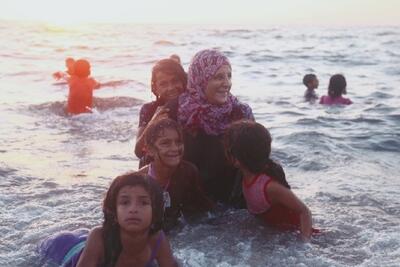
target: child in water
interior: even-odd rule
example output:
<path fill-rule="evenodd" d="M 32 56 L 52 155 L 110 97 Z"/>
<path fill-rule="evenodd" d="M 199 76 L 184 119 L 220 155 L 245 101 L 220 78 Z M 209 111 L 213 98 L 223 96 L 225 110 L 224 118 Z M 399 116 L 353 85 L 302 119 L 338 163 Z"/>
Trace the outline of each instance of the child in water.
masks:
<path fill-rule="evenodd" d="M 320 98 L 320 104 L 331 105 L 340 104 L 345 105 L 349 105 L 353 103 L 349 98 L 345 98 L 341 96 L 347 93 L 346 88 L 347 85 L 346 80 L 344 76 L 340 74 L 334 74 L 330 79 L 328 89 L 328 95 L 325 95 Z"/>
<path fill-rule="evenodd" d="M 100 84 L 95 80 L 93 78 L 89 77 L 91 73 L 90 68 L 90 64 L 87 60 L 79 59 L 74 64 L 74 75 L 72 75 L 68 81 L 69 87 L 68 104 L 67 109 L 68 113 L 73 114 L 77 114 L 91 112 L 92 107 L 93 103 L 93 90 L 100 88 Z"/>
<path fill-rule="evenodd" d="M 185 217 L 198 214 L 210 210 L 213 204 L 205 195 L 200 184 L 200 179 L 198 170 L 194 165 L 186 161 L 182 160 L 184 148 L 182 132 L 177 122 L 170 119 L 161 119 L 148 126 L 145 136 L 146 149 L 149 156 L 152 160 L 150 164 L 142 168 L 140 172 L 144 174 L 148 174 L 151 178 L 158 182 L 163 189 L 165 210 L 164 217 L 164 230 L 169 230 L 176 225 L 179 218 L 182 213 Z"/>
<path fill-rule="evenodd" d="M 303 83 L 307 88 L 304 94 L 304 97 L 306 101 L 314 101 L 318 99 L 318 97 L 315 91 L 316 88 L 317 90 L 319 83 L 319 82 L 316 75 L 314 74 L 306 74 L 303 78 Z"/>
<path fill-rule="evenodd" d="M 140 173 L 131 173 L 115 178 L 108 189 L 103 205 L 104 220 L 102 225 L 91 230 L 88 237 L 71 233 L 63 233 L 44 240 L 39 247 L 39 251 L 44 258 L 64 267 L 132 266 L 145 267 L 157 266 L 174 267 L 178 266 L 173 256 L 169 243 L 161 229 L 163 212 L 163 206 L 161 189 L 153 180 Z"/>
<path fill-rule="evenodd" d="M 284 171 L 280 165 L 270 159 L 271 147 L 271 137 L 267 129 L 261 124 L 251 121 L 239 121 L 232 124 L 227 130 L 224 137 L 224 145 L 227 156 L 235 166 L 239 168 L 243 175 L 242 188 L 249 212 L 260 217 L 268 224 L 279 228 L 286 229 L 300 228 L 301 235 L 304 240 L 309 240 L 312 232 L 312 220 L 311 213 L 307 207 L 290 189 L 290 187 L 286 180 Z"/>
<path fill-rule="evenodd" d="M 145 166 L 144 165 L 149 162 L 145 159 L 144 140 L 144 134 L 147 126 L 160 119 L 164 118 L 168 118 L 168 109 L 164 107 L 165 103 L 177 97 L 186 90 L 187 79 L 186 74 L 182 66 L 181 67 L 179 56 L 177 60 L 177 55 L 172 55 L 171 58 L 159 60 L 154 66 L 152 70 L 151 85 L 152 93 L 156 96 L 156 100 L 143 105 L 140 111 L 139 122 L 135 148 L 135 153 L 137 157 L 141 159 L 139 167 Z"/>
<path fill-rule="evenodd" d="M 53 75 L 54 79 L 58 80 L 63 79 L 64 81 L 68 81 L 70 77 L 74 74 L 74 67 L 75 61 L 73 58 L 69 57 L 65 59 L 65 65 L 67 69 L 65 72 L 60 71 L 53 73 Z"/>

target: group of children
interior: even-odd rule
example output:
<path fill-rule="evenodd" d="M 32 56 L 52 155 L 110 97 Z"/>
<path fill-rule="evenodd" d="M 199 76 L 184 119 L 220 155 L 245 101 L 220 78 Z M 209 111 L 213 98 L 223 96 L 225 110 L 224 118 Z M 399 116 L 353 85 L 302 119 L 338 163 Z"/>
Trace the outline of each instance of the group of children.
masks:
<path fill-rule="evenodd" d="M 346 89 L 347 85 L 345 77 L 341 74 L 336 74 L 331 76 L 328 87 L 328 94 L 321 97 L 319 103 L 326 105 L 349 105 L 353 103 L 349 98 L 345 98 L 341 95 L 345 95 L 347 93 Z M 303 83 L 307 88 L 304 94 L 305 101 L 315 102 L 318 98 L 317 93 L 316 95 L 315 89 L 317 89 L 319 85 L 319 81 L 315 74 L 306 74 L 303 78 Z"/>
<path fill-rule="evenodd" d="M 138 171 L 119 176 L 113 180 L 106 194 L 103 204 L 103 213 L 104 217 L 102 225 L 93 229 L 88 236 L 69 232 L 49 237 L 40 244 L 40 252 L 43 257 L 63 266 L 152 266 L 156 263 L 160 266 L 178 266 L 164 232 L 168 231 L 177 224 L 181 216 L 187 217 L 213 210 L 216 204 L 204 191 L 201 176 L 196 166 L 183 159 L 184 143 L 184 135 L 179 124 L 167 116 L 170 111 L 164 104 L 183 92 L 186 86 L 186 75 L 177 58 L 161 59 L 153 68 L 151 88 L 156 97 L 156 101 L 144 105 L 141 111 L 138 135 L 135 150 L 136 154 L 140 157 L 146 156 L 146 160 L 142 162 L 142 166 Z M 241 120 L 231 124 L 223 135 L 223 147 L 229 163 L 241 171 L 242 177 L 242 190 L 248 211 L 261 219 L 267 224 L 282 229 L 299 229 L 303 240 L 309 240 L 312 234 L 319 231 L 312 228 L 312 216 L 310 210 L 294 193 L 290 188 L 281 165 L 270 158 L 272 137 L 269 132 L 262 124 L 248 120 Z M 96 87 L 90 80 L 90 64 L 86 61 L 78 60 L 73 64 L 66 77 L 70 87 L 70 94 L 74 96 L 74 89 L 91 91 Z M 318 79 L 309 77 L 304 81 L 309 90 L 308 95 L 313 95 L 313 91 L 318 85 Z M 338 82 L 332 77 L 332 92 L 335 92 Z M 336 94 L 332 93 L 329 99 L 335 99 Z"/>

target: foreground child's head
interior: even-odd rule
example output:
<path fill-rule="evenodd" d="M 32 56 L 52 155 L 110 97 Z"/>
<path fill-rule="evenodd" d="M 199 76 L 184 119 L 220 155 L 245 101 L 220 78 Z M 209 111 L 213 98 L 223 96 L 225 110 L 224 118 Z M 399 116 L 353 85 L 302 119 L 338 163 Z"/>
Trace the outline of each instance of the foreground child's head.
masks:
<path fill-rule="evenodd" d="M 162 226 L 163 208 L 162 192 L 156 181 L 145 175 L 138 173 L 131 173 L 116 177 L 110 185 L 103 203 L 104 222 L 103 223 L 103 236 L 105 248 L 105 262 L 107 267 L 110 264 L 115 263 L 122 249 L 120 235 L 121 229 L 125 232 L 138 233 L 147 233 L 152 234 L 160 230 Z"/>
<path fill-rule="evenodd" d="M 319 82 L 315 74 L 306 74 L 303 78 L 303 84 L 309 89 L 314 89 L 318 88 Z"/>
<path fill-rule="evenodd" d="M 104 224 L 116 225 L 121 226 L 119 220 L 122 214 L 120 214 L 121 208 L 120 206 L 127 205 L 129 201 L 135 200 L 137 196 L 140 196 L 147 200 L 150 207 L 151 214 L 149 214 L 150 218 L 150 224 L 144 227 L 149 229 L 151 234 L 161 229 L 163 212 L 163 205 L 161 191 L 157 183 L 145 175 L 138 173 L 130 173 L 119 176 L 114 179 L 109 188 L 103 203 Z M 137 188 L 137 190 L 130 190 L 133 188 Z"/>
<path fill-rule="evenodd" d="M 158 162 L 170 167 L 175 167 L 181 162 L 183 155 L 184 148 L 183 143 L 183 137 L 182 132 L 177 122 L 173 120 L 169 119 L 162 119 L 149 125 L 146 130 L 145 135 L 145 142 L 147 150 L 148 155 L 152 157 L 155 162 Z"/>
<path fill-rule="evenodd" d="M 156 99 L 163 102 L 163 103 L 174 98 L 178 96 L 185 90 L 187 82 L 186 74 L 183 68 L 180 63 L 178 63 L 176 59 L 167 58 L 169 59 L 163 59 L 157 62 L 152 69 L 151 86 L 153 94 L 158 98 Z"/>
<path fill-rule="evenodd" d="M 82 59 L 78 59 L 80 60 L 75 61 L 73 69 L 74 69 L 74 74 L 79 77 L 81 78 L 85 78 L 89 76 L 91 74 L 90 67 L 91 69 L 90 63 L 86 60 Z"/>
<path fill-rule="evenodd" d="M 347 93 L 346 91 L 346 87 L 347 85 L 346 80 L 344 76 L 340 74 L 334 74 L 330 79 L 328 88 L 328 92 L 329 96 L 334 97 L 338 97 L 342 95 Z"/>
<path fill-rule="evenodd" d="M 234 161 L 237 160 L 241 166 L 253 173 L 258 173 L 262 172 L 268 162 L 271 151 L 271 136 L 268 130 L 262 125 L 253 121 L 237 121 L 230 126 L 227 130 L 224 137 L 224 144 L 226 153 L 229 158 Z"/>

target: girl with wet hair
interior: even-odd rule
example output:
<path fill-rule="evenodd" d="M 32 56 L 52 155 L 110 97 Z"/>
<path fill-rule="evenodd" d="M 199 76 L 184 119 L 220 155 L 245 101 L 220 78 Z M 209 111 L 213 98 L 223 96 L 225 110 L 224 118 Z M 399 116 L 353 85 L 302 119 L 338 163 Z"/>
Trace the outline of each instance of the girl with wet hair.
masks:
<path fill-rule="evenodd" d="M 242 188 L 249 212 L 262 218 L 267 224 L 285 229 L 299 228 L 302 236 L 305 240 L 309 239 L 313 231 L 318 231 L 312 229 L 312 220 L 311 213 L 305 204 L 291 191 L 282 168 L 279 164 L 270 159 L 271 149 L 271 136 L 267 129 L 261 124 L 251 121 L 240 121 L 232 124 L 228 129 L 224 137 L 224 145 L 227 156 L 233 164 L 240 169 L 243 175 Z"/>
<path fill-rule="evenodd" d="M 88 236 L 71 233 L 63 233 L 45 240 L 40 247 L 41 254 L 47 259 L 51 260 L 57 264 L 70 267 L 76 266 L 80 267 L 117 266 L 155 266 L 156 262 L 160 266 L 177 266 L 168 241 L 162 231 L 163 205 L 162 192 L 157 183 L 145 175 L 137 172 L 119 176 L 114 179 L 108 190 L 103 203 L 104 222 L 102 226 L 92 229 Z"/>
<path fill-rule="evenodd" d="M 146 147 L 147 152 L 152 161 L 150 164 L 142 168 L 140 172 L 147 174 L 160 185 L 163 191 L 165 211 L 164 218 L 164 230 L 169 230 L 178 223 L 181 214 L 187 218 L 200 214 L 211 209 L 213 205 L 211 201 L 206 197 L 203 191 L 198 171 L 194 165 L 186 161 L 182 160 L 184 148 L 183 141 L 183 135 L 178 123 L 170 119 L 162 119 L 148 126 L 145 137 Z"/>
<path fill-rule="evenodd" d="M 345 77 L 341 74 L 334 74 L 330 79 L 328 89 L 328 95 L 322 96 L 320 99 L 320 104 L 331 105 L 339 104 L 344 105 L 349 105 L 353 103 L 349 98 L 345 98 L 341 96 L 347 93 L 346 88 L 347 85 Z"/>
<path fill-rule="evenodd" d="M 169 58 L 160 60 L 153 66 L 151 80 L 151 92 L 155 95 L 156 100 L 143 105 L 140 111 L 139 122 L 136 142 L 135 147 L 135 155 L 141 159 L 139 166 L 140 168 L 149 162 L 144 157 L 146 154 L 144 148 L 144 132 L 147 126 L 148 125 L 157 120 L 168 117 L 168 110 L 164 106 L 165 103 L 177 97 L 186 90 L 187 79 L 186 74 L 181 64 L 175 59 L 176 55 L 173 55 Z"/>

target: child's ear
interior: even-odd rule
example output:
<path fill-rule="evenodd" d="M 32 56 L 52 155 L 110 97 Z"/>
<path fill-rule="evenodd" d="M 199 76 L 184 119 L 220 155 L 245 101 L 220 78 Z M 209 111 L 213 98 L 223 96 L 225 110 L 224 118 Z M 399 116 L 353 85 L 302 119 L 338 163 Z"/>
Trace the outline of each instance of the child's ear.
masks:
<path fill-rule="evenodd" d="M 148 155 L 154 158 L 154 157 L 156 154 L 156 149 L 152 146 L 145 145 L 145 150 Z"/>
<path fill-rule="evenodd" d="M 232 158 L 232 163 L 234 167 L 239 168 L 241 167 L 241 165 L 239 161 L 240 160 L 235 159 L 237 158 Z"/>

